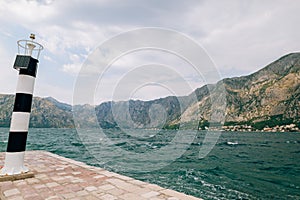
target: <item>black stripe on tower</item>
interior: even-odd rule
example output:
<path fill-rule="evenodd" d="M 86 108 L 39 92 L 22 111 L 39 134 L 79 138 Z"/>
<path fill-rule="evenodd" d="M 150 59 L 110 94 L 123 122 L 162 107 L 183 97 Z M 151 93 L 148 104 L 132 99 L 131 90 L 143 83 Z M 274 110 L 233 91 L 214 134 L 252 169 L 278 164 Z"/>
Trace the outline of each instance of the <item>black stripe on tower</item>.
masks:
<path fill-rule="evenodd" d="M 29 112 L 29 113 L 31 112 L 32 100 L 32 96 L 33 96 L 32 94 L 16 93 L 15 101 L 14 105 L 13 112 Z"/>
<path fill-rule="evenodd" d="M 7 148 L 7 152 L 20 152 L 25 151 L 26 147 L 26 143 L 27 137 L 28 132 L 10 132 L 9 135 L 8 143 Z"/>

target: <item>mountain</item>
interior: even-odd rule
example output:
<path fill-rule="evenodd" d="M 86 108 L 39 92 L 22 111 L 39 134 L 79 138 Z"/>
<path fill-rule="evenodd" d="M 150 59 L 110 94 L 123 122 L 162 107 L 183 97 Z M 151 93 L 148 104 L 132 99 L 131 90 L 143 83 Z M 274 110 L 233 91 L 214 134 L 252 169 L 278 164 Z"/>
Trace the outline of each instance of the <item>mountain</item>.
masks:
<path fill-rule="evenodd" d="M 11 115 L 13 110 L 14 96 L 12 95 L 6 95 L 0 94 L 0 103 L 1 107 L 0 112 L 0 126 L 3 127 L 8 127 L 10 124 Z"/>
<path fill-rule="evenodd" d="M 261 128 L 266 125 L 271 126 L 292 123 L 299 123 L 300 115 L 300 53 L 292 53 L 281 58 L 255 73 L 248 76 L 229 79 L 225 79 L 224 82 L 226 89 L 228 93 L 227 97 L 228 113 L 226 121 L 229 123 L 242 123 L 255 124 L 257 128 Z"/>
<path fill-rule="evenodd" d="M 173 96 L 147 101 L 134 100 L 115 102 L 105 102 L 97 106 L 85 105 L 77 105 L 73 107 L 80 122 L 76 124 L 76 127 L 94 127 L 97 123 L 103 128 L 164 128 L 171 129 L 179 127 L 189 129 L 203 128 L 206 126 L 213 126 L 214 121 L 222 121 L 222 110 L 225 110 L 225 125 L 250 125 L 256 129 L 294 123 L 299 127 L 300 117 L 300 53 L 292 53 L 284 56 L 251 75 L 224 79 L 215 84 L 206 85 L 197 89 L 191 95 L 178 97 Z M 30 125 L 32 127 L 74 127 L 72 112 L 72 106 L 59 102 L 51 97 L 45 98 L 34 97 Z M 14 95 L 0 95 L 0 126 L 9 126 L 14 99 Z M 97 119 L 93 118 L 93 113 L 96 113 Z"/>
<path fill-rule="evenodd" d="M 261 129 L 266 126 L 272 127 L 278 125 L 296 123 L 299 127 L 300 115 L 300 53 L 293 53 L 287 55 L 268 65 L 264 68 L 250 75 L 246 76 L 225 79 L 216 84 L 215 92 L 223 84 L 227 92 L 226 99 L 227 103 L 225 125 L 246 124 L 251 125 L 258 129 Z M 191 114 L 183 114 L 184 118 L 188 121 L 196 115 L 204 116 L 206 118 L 205 114 L 210 112 L 206 106 L 206 109 L 203 105 L 207 104 L 208 99 L 202 98 L 195 104 L 198 106 L 192 105 L 187 109 L 186 113 L 193 113 Z M 196 107 L 200 111 L 196 113 L 195 112 Z M 210 94 L 214 96 L 214 91 Z"/>
<path fill-rule="evenodd" d="M 44 128 L 57 127 L 62 127 L 69 128 L 74 127 L 72 112 L 72 106 L 67 104 L 61 103 L 52 98 L 46 98 L 34 97 L 33 100 L 31 113 L 30 120 L 30 127 L 40 127 Z M 13 109 L 14 99 L 14 95 L 0 95 L 0 126 L 5 127 L 9 127 L 12 113 Z"/>
<path fill-rule="evenodd" d="M 207 126 L 212 120 L 211 116 L 218 118 L 212 111 L 211 107 L 214 100 L 214 112 L 220 110 L 224 103 L 222 100 L 226 101 L 225 119 L 225 125 L 250 125 L 257 129 L 261 129 L 267 126 L 272 127 L 278 125 L 282 125 L 296 123 L 299 128 L 300 114 L 300 53 L 293 53 L 287 55 L 268 65 L 264 68 L 248 76 L 229 78 L 224 79 L 213 85 L 206 85 L 196 90 L 193 94 L 183 97 L 168 97 L 151 101 L 107 102 L 96 107 L 96 111 L 99 123 L 102 127 L 116 127 L 121 125 L 124 128 L 134 127 L 139 128 L 176 128 L 180 126 L 186 128 L 197 128 Z M 225 89 L 226 95 L 225 99 L 221 91 Z M 158 125 L 157 121 L 164 122 Z M 196 101 L 192 96 L 196 95 Z M 114 116 L 112 113 L 115 109 Z"/>

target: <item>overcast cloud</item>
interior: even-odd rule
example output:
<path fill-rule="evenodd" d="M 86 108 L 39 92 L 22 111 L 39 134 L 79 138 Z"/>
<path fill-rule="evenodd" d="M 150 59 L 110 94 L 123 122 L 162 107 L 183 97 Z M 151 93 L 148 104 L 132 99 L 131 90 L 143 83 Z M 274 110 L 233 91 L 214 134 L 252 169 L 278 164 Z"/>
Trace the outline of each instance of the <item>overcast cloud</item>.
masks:
<path fill-rule="evenodd" d="M 7 93 L 14 94 L 17 78 L 17 73 L 12 67 L 17 49 L 16 40 L 27 38 L 31 32 L 36 34 L 38 42 L 44 45 L 45 49 L 42 53 L 35 90 L 35 96 L 51 96 L 61 101 L 71 103 L 72 99 L 74 83 L 77 75 L 85 59 L 104 41 L 122 32 L 144 27 L 158 27 L 170 29 L 181 32 L 194 40 L 203 47 L 214 62 L 223 77 L 239 76 L 249 74 L 260 69 L 269 63 L 288 53 L 299 51 L 300 37 L 299 18 L 300 1 L 292 0 L 279 0 L 250 1 L 246 0 L 226 1 L 209 0 L 199 1 L 160 0 L 152 1 L 128 0 L 124 1 L 120 0 L 71 0 L 58 1 L 52 0 L 22 0 L 18 1 L 0 0 L 0 62 L 1 66 L 0 93 Z M 106 74 L 107 78 L 102 81 L 108 85 L 119 79 L 117 75 L 137 65 L 148 64 L 153 61 L 173 67 L 189 67 L 165 54 L 153 53 L 151 51 L 122 58 L 110 68 L 112 74 Z M 185 73 L 185 78 L 191 78 L 189 83 L 194 89 L 203 85 L 203 80 L 196 80 L 191 74 Z M 151 87 L 153 98 L 168 95 L 159 89 L 155 93 L 155 89 Z M 103 91 L 99 101 L 110 100 L 110 88 L 109 91 Z M 139 92 L 136 98 L 147 99 L 151 98 L 148 92 Z M 103 84 L 100 88 L 107 88 Z"/>

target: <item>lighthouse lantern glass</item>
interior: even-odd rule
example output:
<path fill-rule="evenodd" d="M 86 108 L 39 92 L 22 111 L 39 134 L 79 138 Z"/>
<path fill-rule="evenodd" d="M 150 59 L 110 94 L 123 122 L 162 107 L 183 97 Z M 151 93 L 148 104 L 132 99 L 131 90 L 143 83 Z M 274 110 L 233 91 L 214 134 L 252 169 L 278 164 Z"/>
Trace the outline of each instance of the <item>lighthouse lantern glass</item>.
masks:
<path fill-rule="evenodd" d="M 36 42 L 29 40 L 20 40 L 17 42 L 18 46 L 18 54 L 21 55 L 31 56 L 33 58 L 38 59 L 40 54 L 40 51 L 43 50 L 43 46 L 40 44 Z"/>

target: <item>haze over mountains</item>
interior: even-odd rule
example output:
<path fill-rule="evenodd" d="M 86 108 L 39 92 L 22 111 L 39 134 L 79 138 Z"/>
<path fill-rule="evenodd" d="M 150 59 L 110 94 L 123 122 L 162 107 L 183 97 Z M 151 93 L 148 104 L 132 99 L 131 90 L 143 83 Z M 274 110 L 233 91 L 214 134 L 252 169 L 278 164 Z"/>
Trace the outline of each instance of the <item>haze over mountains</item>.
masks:
<path fill-rule="evenodd" d="M 245 124 L 254 126 L 257 129 L 261 129 L 267 126 L 272 127 L 277 125 L 281 125 L 294 123 L 299 127 L 300 119 L 300 53 L 292 53 L 284 56 L 251 75 L 224 79 L 215 84 L 204 86 L 195 90 L 194 93 L 187 96 L 178 97 L 172 96 L 149 101 L 132 100 L 119 102 L 105 102 L 95 107 L 88 105 L 77 105 L 73 107 L 80 122 L 76 127 L 93 127 L 98 124 L 103 128 L 115 128 L 119 127 L 126 128 L 177 128 L 196 129 L 200 127 L 209 126 L 209 122 L 213 120 L 211 116 L 217 107 L 222 107 L 222 98 L 226 98 L 225 121 L 225 125 Z M 51 97 L 45 98 L 35 97 L 33 102 L 30 123 L 30 127 L 57 128 L 70 128 L 75 127 L 73 117 L 72 106 L 67 104 L 61 103 Z M 0 95 L 0 126 L 9 127 L 14 99 L 14 95 Z M 219 99 L 219 102 L 215 103 L 214 111 L 212 111 L 211 102 Z M 95 109 L 97 119 L 93 118 L 93 109 Z M 225 89 L 226 95 L 222 97 L 221 91 Z"/>

